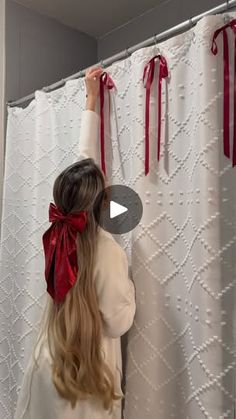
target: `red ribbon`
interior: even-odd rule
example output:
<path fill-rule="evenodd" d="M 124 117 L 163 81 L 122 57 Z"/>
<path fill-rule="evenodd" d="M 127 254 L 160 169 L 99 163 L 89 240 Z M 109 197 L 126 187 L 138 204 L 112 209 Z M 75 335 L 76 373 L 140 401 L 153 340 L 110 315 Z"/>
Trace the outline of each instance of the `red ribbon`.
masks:
<path fill-rule="evenodd" d="M 158 57 L 160 61 L 159 77 L 158 86 L 158 128 L 157 151 L 157 158 L 159 162 L 160 156 L 161 129 L 161 109 L 162 87 L 162 79 L 168 77 L 168 68 L 166 60 L 163 56 L 159 55 L 155 55 L 146 65 L 144 69 L 143 76 L 143 82 L 146 89 L 146 97 L 145 120 L 145 175 L 147 175 L 149 171 L 149 129 L 150 107 L 150 95 L 151 87 L 154 77 L 155 67 L 156 63 L 155 61 Z M 147 78 L 146 83 L 145 80 L 146 76 Z"/>
<path fill-rule="evenodd" d="M 87 222 L 87 214 L 84 210 L 77 213 L 65 215 L 52 203 L 50 203 L 49 210 L 49 221 L 53 223 L 50 228 L 42 236 L 45 258 L 45 277 L 47 284 L 47 291 L 56 303 L 58 303 L 62 301 L 67 293 L 74 284 L 76 282 L 78 270 L 76 240 L 77 232 L 81 232 L 85 229 Z"/>
<path fill-rule="evenodd" d="M 100 133 L 101 137 L 100 141 L 101 147 L 101 167 L 104 173 L 105 174 L 106 174 L 105 153 L 104 122 L 104 93 L 105 87 L 107 87 L 109 91 L 110 90 L 115 87 L 115 85 L 113 81 L 107 72 L 105 72 L 101 75 L 100 80 Z M 110 115 L 110 94 L 109 96 L 109 117 Z"/>
<path fill-rule="evenodd" d="M 233 31 L 235 36 L 234 55 L 234 101 L 234 123 L 233 146 L 233 159 L 232 166 L 234 167 L 236 164 L 236 108 L 236 19 L 232 20 L 214 32 L 211 49 L 212 52 L 215 56 L 218 52 L 218 48 L 216 42 L 218 36 L 222 31 L 223 35 L 223 43 L 224 65 L 224 155 L 228 158 L 230 158 L 230 81 L 229 58 L 229 50 L 228 39 L 227 28 L 231 27 Z"/>

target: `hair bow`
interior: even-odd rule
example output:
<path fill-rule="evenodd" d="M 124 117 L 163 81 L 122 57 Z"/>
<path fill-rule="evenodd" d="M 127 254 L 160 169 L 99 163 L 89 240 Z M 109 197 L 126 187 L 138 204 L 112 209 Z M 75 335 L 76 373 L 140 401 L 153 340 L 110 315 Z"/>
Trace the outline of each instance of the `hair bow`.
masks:
<path fill-rule="evenodd" d="M 87 212 L 83 211 L 71 214 L 64 215 L 57 206 L 50 202 L 49 211 L 49 221 L 53 223 L 48 230 L 44 233 L 42 238 L 45 257 L 45 277 L 47 284 L 47 291 L 56 303 L 61 302 L 67 293 L 76 282 L 78 270 L 77 253 L 76 242 L 77 232 L 83 232 L 87 223 Z"/>

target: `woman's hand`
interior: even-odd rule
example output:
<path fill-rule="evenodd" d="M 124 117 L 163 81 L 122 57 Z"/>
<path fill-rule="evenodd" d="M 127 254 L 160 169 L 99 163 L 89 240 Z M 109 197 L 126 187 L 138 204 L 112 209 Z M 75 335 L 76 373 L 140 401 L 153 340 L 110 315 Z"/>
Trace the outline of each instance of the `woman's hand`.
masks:
<path fill-rule="evenodd" d="M 86 69 L 85 78 L 86 89 L 88 97 L 96 97 L 99 95 L 100 81 L 100 77 L 104 70 L 103 71 L 102 67 L 96 67 L 92 68 Z"/>
<path fill-rule="evenodd" d="M 86 109 L 90 110 L 95 111 L 95 107 L 97 98 L 100 92 L 100 77 L 104 71 L 101 67 L 94 67 L 86 70 L 85 77 L 85 81 L 87 94 Z"/>

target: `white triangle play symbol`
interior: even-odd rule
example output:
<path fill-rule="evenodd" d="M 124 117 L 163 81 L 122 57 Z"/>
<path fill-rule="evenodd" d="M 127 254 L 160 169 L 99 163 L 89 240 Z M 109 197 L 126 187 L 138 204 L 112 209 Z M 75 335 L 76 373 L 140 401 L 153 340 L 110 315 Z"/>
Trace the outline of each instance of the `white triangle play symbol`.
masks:
<path fill-rule="evenodd" d="M 110 203 L 110 218 L 113 218 L 129 210 L 125 207 L 119 204 L 114 201 L 111 200 Z"/>

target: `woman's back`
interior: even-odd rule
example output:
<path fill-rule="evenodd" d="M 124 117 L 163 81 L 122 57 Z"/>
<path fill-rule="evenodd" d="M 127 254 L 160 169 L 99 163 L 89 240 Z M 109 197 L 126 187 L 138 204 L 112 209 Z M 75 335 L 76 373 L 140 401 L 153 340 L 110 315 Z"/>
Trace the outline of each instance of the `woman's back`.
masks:
<path fill-rule="evenodd" d="M 101 350 L 105 361 L 114 375 L 116 393 L 123 395 L 121 388 L 122 368 L 120 337 L 131 327 L 135 312 L 135 292 L 133 283 L 128 277 L 128 267 L 127 258 L 124 251 L 116 242 L 110 234 L 99 228 L 98 234 L 97 249 L 94 266 L 94 275 L 95 287 L 98 299 L 98 304 L 102 320 L 102 345 Z M 51 362 L 51 357 L 45 334 L 36 347 L 35 354 L 37 365 L 35 364 L 33 354 L 27 368 L 18 401 L 15 419 L 103 419 L 108 418 L 121 419 L 121 401 L 114 401 L 114 412 L 110 415 L 103 407 L 102 401 L 91 396 L 88 400 L 79 400 L 73 410 L 68 400 L 60 397 L 52 381 Z"/>

